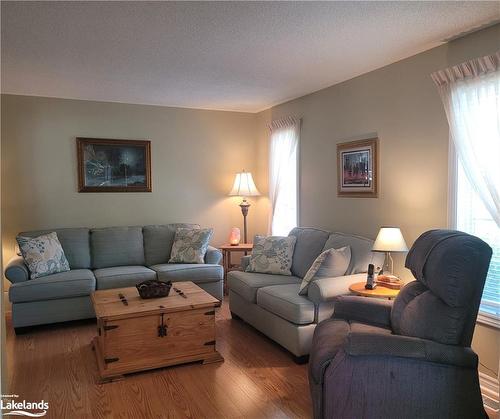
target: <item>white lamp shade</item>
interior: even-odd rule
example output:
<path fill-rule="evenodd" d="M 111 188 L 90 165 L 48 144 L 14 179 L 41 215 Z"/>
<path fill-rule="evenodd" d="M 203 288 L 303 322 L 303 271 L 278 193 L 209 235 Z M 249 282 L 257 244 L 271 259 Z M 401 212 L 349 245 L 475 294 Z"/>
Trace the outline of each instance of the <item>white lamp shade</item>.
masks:
<path fill-rule="evenodd" d="M 236 174 L 233 186 L 229 194 L 231 196 L 244 196 L 242 197 L 251 196 L 259 196 L 260 194 L 256 187 L 252 177 L 251 173 L 244 171 Z"/>
<path fill-rule="evenodd" d="M 408 248 L 402 234 L 400 229 L 396 227 L 381 227 L 373 246 L 372 251 L 383 252 L 404 252 L 408 251 Z"/>

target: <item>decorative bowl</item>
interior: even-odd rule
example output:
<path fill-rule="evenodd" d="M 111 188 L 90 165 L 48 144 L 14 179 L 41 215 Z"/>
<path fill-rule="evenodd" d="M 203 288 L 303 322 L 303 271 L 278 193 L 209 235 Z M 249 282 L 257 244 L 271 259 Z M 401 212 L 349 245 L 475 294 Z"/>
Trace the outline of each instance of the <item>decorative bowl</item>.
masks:
<path fill-rule="evenodd" d="M 147 280 L 135 285 L 141 298 L 144 299 L 159 298 L 168 296 L 172 285 L 171 281 L 166 282 L 158 280 Z"/>

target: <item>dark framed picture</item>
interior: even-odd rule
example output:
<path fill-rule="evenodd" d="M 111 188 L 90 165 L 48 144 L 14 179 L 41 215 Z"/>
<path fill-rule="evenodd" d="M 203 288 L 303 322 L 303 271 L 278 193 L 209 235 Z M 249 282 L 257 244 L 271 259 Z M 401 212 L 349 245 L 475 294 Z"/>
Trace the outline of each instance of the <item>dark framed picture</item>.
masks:
<path fill-rule="evenodd" d="M 337 144 L 337 164 L 338 186 L 338 196 L 345 197 L 378 197 L 378 138 L 368 139 Z"/>
<path fill-rule="evenodd" d="M 78 174 L 78 192 L 151 192 L 151 146 L 149 140 L 125 140 L 84 138 L 78 137 L 77 142 Z"/>

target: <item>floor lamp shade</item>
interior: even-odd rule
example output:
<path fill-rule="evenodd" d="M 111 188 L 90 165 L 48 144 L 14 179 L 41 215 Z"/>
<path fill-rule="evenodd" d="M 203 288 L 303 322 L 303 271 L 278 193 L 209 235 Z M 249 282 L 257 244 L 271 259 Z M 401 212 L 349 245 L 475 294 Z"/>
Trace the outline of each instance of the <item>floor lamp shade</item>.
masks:
<path fill-rule="evenodd" d="M 251 173 L 244 171 L 236 174 L 232 189 L 229 194 L 231 196 L 239 196 L 243 197 L 254 196 L 259 196 L 260 194 L 256 187 Z"/>
<path fill-rule="evenodd" d="M 252 174 L 244 171 L 236 174 L 233 186 L 229 194 L 231 196 L 239 196 L 243 198 L 242 202 L 239 205 L 241 209 L 243 215 L 244 221 L 244 243 L 248 243 L 247 238 L 247 221 L 246 219 L 250 205 L 246 199 L 246 197 L 251 196 L 259 196 L 260 194 L 253 180 Z"/>

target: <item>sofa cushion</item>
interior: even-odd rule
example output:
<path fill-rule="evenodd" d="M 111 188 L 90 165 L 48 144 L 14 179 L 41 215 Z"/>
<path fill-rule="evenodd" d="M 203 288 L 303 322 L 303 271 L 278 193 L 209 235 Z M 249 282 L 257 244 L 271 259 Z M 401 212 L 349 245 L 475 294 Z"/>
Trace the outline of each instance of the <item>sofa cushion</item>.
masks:
<path fill-rule="evenodd" d="M 18 235 L 16 239 L 18 243 L 25 262 L 30 272 L 30 278 L 35 279 L 57 273 L 69 271 L 70 267 L 56 232 L 52 232 L 47 234 L 32 238 Z"/>
<path fill-rule="evenodd" d="M 156 279 L 156 273 L 152 270 L 144 266 L 120 266 L 116 267 L 113 267 L 97 269 L 93 272 L 96 278 L 96 289 L 102 289 L 129 287 L 134 286 L 142 281 Z"/>
<path fill-rule="evenodd" d="M 294 236 L 287 237 L 275 236 L 262 236 L 256 235 L 254 239 L 253 247 L 249 264 L 246 269 L 247 272 L 255 272 L 268 274 L 285 275 L 291 275 L 291 268 L 294 248 L 296 240 Z"/>
<path fill-rule="evenodd" d="M 359 236 L 351 235 L 337 232 L 333 232 L 329 237 L 324 246 L 323 251 L 332 248 L 340 248 L 346 246 L 350 246 L 351 250 L 351 260 L 346 275 L 361 273 L 366 272 L 370 263 L 374 264 L 375 268 L 383 266 L 384 258 L 385 257 L 384 253 L 371 252 L 374 241 L 370 239 Z"/>
<path fill-rule="evenodd" d="M 26 302 L 75 297 L 80 296 L 87 296 L 95 290 L 95 278 L 91 270 L 84 269 L 77 269 L 68 271 L 14 284 L 12 284 L 9 290 L 9 298 L 12 303 Z"/>
<path fill-rule="evenodd" d="M 278 316 L 295 324 L 301 325 L 313 323 L 315 318 L 315 307 L 313 303 L 304 296 L 298 295 L 300 284 L 288 284 L 284 285 L 269 286 L 258 289 L 257 294 L 257 305 L 266 310 Z"/>
<path fill-rule="evenodd" d="M 223 280 L 223 269 L 221 265 L 215 264 L 157 264 L 149 267 L 157 273 L 158 279 L 166 281 L 191 281 L 195 283 L 205 283 Z"/>
<path fill-rule="evenodd" d="M 179 228 L 176 231 L 174 241 L 171 252 L 169 263 L 186 263 L 203 264 L 206 252 L 208 248 L 210 239 L 214 233 L 212 228 L 204 229 Z"/>
<path fill-rule="evenodd" d="M 289 284 L 300 284 L 301 279 L 295 276 L 276 275 L 268 274 L 254 273 L 238 271 L 232 271 L 227 274 L 228 287 L 246 300 L 251 303 L 255 303 L 258 289 L 267 286 Z"/>
<path fill-rule="evenodd" d="M 121 266 L 144 265 L 144 249 L 143 242 L 142 227 L 113 227 L 109 228 L 92 229 L 90 233 L 90 239 L 92 255 L 92 264 L 94 269 Z"/>
<path fill-rule="evenodd" d="M 158 225 L 149 225 L 143 227 L 145 262 L 147 266 L 159 264 L 167 263 L 169 259 L 177 228 L 200 228 L 200 226 L 196 224 L 190 224 L 176 223 L 178 224 Z"/>
<path fill-rule="evenodd" d="M 307 295 L 309 284 L 316 279 L 328 277 L 331 278 L 339 277 L 344 275 L 350 262 L 351 256 L 350 246 L 346 246 L 339 249 L 330 249 L 326 250 L 319 255 L 308 270 L 302 281 L 299 292 L 300 295 Z"/>
<path fill-rule="evenodd" d="M 23 232 L 19 233 L 20 236 L 31 237 L 35 237 L 52 232 L 56 232 L 71 269 L 87 269 L 91 268 L 91 262 L 89 236 L 89 228 L 64 228 L 62 229 L 42 230 Z"/>
<path fill-rule="evenodd" d="M 323 248 L 330 234 L 329 232 L 318 229 L 310 228 L 295 228 L 288 234 L 297 238 L 293 256 L 293 261 L 291 270 L 293 275 L 303 278 L 314 261 L 324 249 Z"/>

